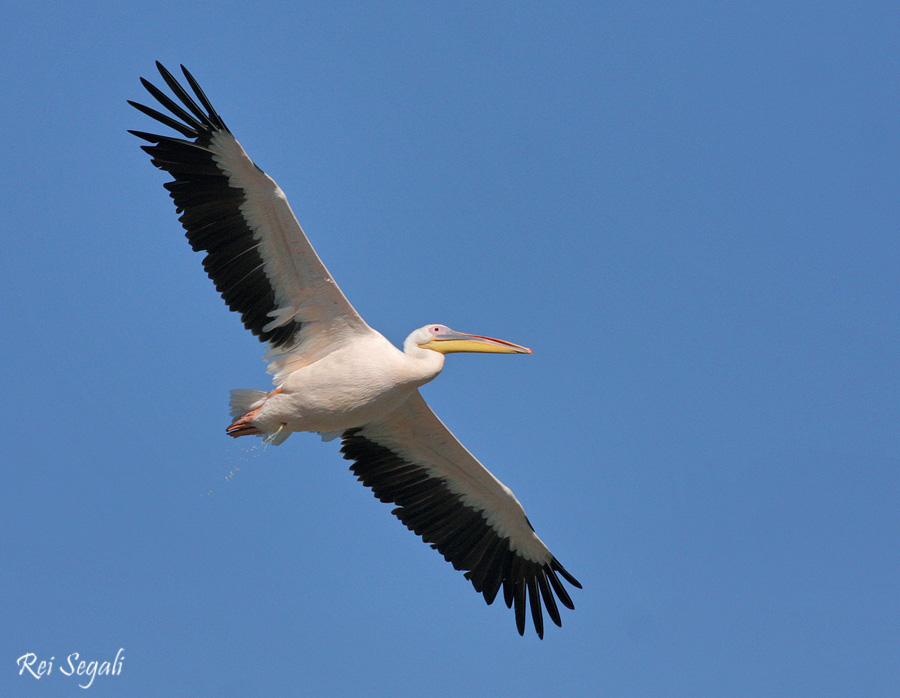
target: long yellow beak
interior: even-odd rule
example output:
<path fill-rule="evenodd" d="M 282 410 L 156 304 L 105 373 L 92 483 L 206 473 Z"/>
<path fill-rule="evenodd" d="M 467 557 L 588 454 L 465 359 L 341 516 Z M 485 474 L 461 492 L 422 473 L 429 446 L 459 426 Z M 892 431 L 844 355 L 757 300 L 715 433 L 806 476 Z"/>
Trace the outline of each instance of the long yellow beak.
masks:
<path fill-rule="evenodd" d="M 533 354 L 532 350 L 528 348 L 503 340 L 487 337 L 457 332 L 449 329 L 441 333 L 435 335 L 426 343 L 418 346 L 442 353 L 468 352 L 489 353 L 520 354 Z"/>

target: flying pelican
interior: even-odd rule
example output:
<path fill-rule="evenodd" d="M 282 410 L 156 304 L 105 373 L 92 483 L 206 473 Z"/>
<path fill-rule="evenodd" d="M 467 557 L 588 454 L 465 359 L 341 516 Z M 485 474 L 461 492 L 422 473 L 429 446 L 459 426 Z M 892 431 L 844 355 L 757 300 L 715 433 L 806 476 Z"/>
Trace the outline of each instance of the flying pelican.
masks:
<path fill-rule="evenodd" d="M 233 390 L 230 404 L 233 421 L 226 431 L 230 436 L 258 435 L 277 446 L 293 432 L 318 432 L 325 439 L 341 438 L 341 450 L 354 475 L 382 501 L 398 505 L 392 513 L 467 577 L 490 605 L 502 586 L 505 604 L 514 610 L 518 633 L 524 634 L 527 597 L 536 634 L 543 638 L 542 602 L 554 624 L 562 626 L 556 598 L 569 609 L 575 608 L 557 573 L 577 589 L 582 587 L 539 540 L 515 495 L 470 454 L 429 408 L 417 389 L 440 374 L 446 353 L 459 352 L 530 354 L 532 350 L 507 341 L 454 331 L 441 324 L 428 324 L 409 334 L 401 351 L 365 323 L 344 296 L 310 244 L 277 183 L 252 162 L 186 68 L 181 68 L 194 97 L 157 61 L 159 73 L 181 105 L 142 77 L 140 82 L 171 116 L 130 100 L 131 105 L 185 138 L 129 131 L 152 145 L 143 145 L 153 164 L 173 177 L 166 185 L 193 250 L 204 252 L 203 266 L 230 309 L 239 313 L 245 327 L 267 344 L 268 372 L 273 375 L 274 391 Z"/>

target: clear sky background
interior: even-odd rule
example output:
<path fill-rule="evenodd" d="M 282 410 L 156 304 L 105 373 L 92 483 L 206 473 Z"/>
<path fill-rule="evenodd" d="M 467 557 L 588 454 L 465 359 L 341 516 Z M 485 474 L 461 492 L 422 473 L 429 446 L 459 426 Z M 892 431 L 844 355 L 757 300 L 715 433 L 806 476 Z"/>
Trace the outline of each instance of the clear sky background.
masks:
<path fill-rule="evenodd" d="M 98 696 L 748 696 L 900 696 L 900 277 L 900 4 L 885 3 L 207 3 L 21 3 L 7 6 L 0 29 L 3 247 L 0 268 L 2 486 L 0 493 L 0 696 Z M 156 79 L 153 60 L 189 66 L 249 154 L 280 183 L 322 259 L 367 321 L 395 342 L 430 321 L 531 346 L 533 357 L 454 356 L 424 395 L 462 441 L 518 495 L 542 539 L 585 587 L 543 641 L 516 634 L 513 614 L 499 602 L 488 608 L 463 577 L 406 529 L 352 477 L 335 444 L 298 434 L 277 448 L 225 437 L 229 388 L 269 388 L 260 345 L 225 308 L 186 242 L 159 173 L 126 130 L 154 127 L 124 101 L 148 99 L 137 77 Z M 126 657 L 120 677 L 98 677 L 87 693 L 58 671 L 67 655 L 110 660 L 122 646 Z M 39 680 L 17 674 L 16 658 L 28 652 L 56 661 L 53 673 Z"/>

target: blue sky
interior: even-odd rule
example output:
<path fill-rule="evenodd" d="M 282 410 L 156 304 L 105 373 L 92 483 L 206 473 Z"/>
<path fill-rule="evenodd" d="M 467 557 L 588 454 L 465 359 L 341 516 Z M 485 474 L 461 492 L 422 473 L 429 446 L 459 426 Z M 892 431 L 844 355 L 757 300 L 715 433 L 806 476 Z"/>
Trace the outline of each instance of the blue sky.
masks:
<path fill-rule="evenodd" d="M 5 252 L 0 258 L 4 464 L 0 503 L 0 696 L 510 695 L 629 696 L 888 696 L 900 688 L 900 506 L 900 279 L 900 10 L 895 3 L 688 3 L 218 3 L 34 3 L 7 8 L 0 34 Z M 279 182 L 321 257 L 364 318 L 395 342 L 430 321 L 531 346 L 533 357 L 454 356 L 424 395 L 457 436 L 518 495 L 543 541 L 583 584 L 560 628 L 520 638 L 505 606 L 487 607 L 460 575 L 405 528 L 351 476 L 335 445 L 302 434 L 275 448 L 226 439 L 228 389 L 269 386 L 259 344 L 223 305 L 184 239 L 158 173 L 125 129 L 152 125 L 124 102 L 147 99 L 137 77 L 155 78 L 154 60 L 189 67 L 252 158 Z M 98 677 L 86 693 L 58 669 L 68 655 L 110 661 L 121 646 L 126 656 L 120 676 Z M 57 666 L 41 680 L 18 675 L 16 659 L 29 651 Z"/>

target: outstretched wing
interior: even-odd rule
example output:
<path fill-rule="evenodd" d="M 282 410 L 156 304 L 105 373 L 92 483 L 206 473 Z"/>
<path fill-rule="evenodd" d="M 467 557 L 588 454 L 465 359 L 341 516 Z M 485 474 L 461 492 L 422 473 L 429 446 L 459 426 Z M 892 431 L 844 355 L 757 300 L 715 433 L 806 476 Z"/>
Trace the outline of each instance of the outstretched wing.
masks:
<path fill-rule="evenodd" d="M 382 501 L 400 505 L 392 511 L 403 523 L 439 551 L 456 569 L 464 571 L 476 590 L 491 605 L 502 586 L 507 607 L 514 606 L 517 630 L 524 635 L 527 596 L 535 629 L 539 637 L 543 637 L 542 602 L 554 624 L 562 625 L 555 597 L 571 610 L 574 606 L 557 573 L 573 586 L 581 588 L 579 582 L 565 570 L 534 532 L 521 505 L 511 491 L 478 462 L 440 421 L 416 391 L 403 405 L 384 419 L 344 432 L 341 451 L 346 459 L 355 461 L 350 470 Z"/>
<path fill-rule="evenodd" d="M 142 84 L 172 116 L 129 100 L 135 108 L 181 134 L 185 138 L 129 131 L 152 145 L 141 146 L 151 156 L 153 165 L 169 173 L 174 179 L 164 185 L 173 199 L 192 249 L 205 253 L 203 267 L 230 308 L 239 313 L 246 328 L 269 345 L 275 381 L 325 353 L 352 334 L 369 330 L 333 280 L 310 244 L 277 183 L 252 162 L 213 107 L 192 75 L 181 66 L 194 97 L 157 61 L 160 74 L 181 105 L 142 77 Z"/>

